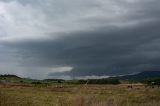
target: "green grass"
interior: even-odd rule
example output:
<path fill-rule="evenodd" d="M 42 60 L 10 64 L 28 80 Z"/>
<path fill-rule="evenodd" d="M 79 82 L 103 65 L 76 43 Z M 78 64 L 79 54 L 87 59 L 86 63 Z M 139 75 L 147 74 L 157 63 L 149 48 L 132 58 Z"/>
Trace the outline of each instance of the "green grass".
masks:
<path fill-rule="evenodd" d="M 51 86 L 47 87 L 41 86 L 43 87 L 39 87 L 31 86 L 33 87 L 13 86 L 0 86 L 0 106 L 160 106 L 160 88 L 146 88 L 143 86 L 133 85 L 133 88 L 127 88 L 127 85 L 86 85 L 88 86 L 80 85 L 66 85 L 62 88 L 58 87 L 57 88 L 55 84 Z"/>

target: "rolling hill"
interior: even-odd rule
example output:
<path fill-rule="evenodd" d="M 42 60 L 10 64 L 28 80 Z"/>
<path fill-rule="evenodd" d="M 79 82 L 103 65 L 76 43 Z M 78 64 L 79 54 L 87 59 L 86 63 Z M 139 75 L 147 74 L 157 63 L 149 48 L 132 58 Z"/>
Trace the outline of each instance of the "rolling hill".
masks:
<path fill-rule="evenodd" d="M 117 78 L 121 80 L 141 80 L 151 78 L 155 78 L 160 77 L 160 71 L 145 71 L 132 75 L 127 75 L 116 77 Z"/>

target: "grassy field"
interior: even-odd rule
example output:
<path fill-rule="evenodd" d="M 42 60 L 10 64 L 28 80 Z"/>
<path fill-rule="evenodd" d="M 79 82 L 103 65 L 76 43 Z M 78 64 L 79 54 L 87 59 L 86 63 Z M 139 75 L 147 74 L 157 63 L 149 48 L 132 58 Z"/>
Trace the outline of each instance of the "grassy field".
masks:
<path fill-rule="evenodd" d="M 63 85 L 63 87 L 57 86 L 55 85 L 47 87 L 33 86 L 16 85 L 8 86 L 0 85 L 0 106 L 160 106 L 160 88 L 156 87 L 155 88 L 147 87 L 147 88 L 143 85 L 139 84 L 135 84 L 134 83 L 133 88 L 128 88 L 128 85 L 124 84 L 119 84 L 121 85 Z"/>

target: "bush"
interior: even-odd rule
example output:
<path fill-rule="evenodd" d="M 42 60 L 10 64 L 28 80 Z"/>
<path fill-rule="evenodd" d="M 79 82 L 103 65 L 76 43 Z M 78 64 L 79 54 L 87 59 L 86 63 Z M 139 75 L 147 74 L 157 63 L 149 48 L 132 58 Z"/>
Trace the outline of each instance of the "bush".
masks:
<path fill-rule="evenodd" d="M 150 78 L 143 81 L 145 82 L 145 83 L 149 85 L 150 85 L 154 82 L 155 85 L 160 85 L 160 78 Z"/>
<path fill-rule="evenodd" d="M 32 84 L 42 84 L 42 83 L 38 81 L 39 82 L 32 82 Z"/>
<path fill-rule="evenodd" d="M 90 84 L 120 84 L 120 81 L 118 79 L 110 78 L 105 78 L 103 79 L 93 79 L 83 80 L 79 80 L 78 83 L 81 84 L 87 84 L 85 83 Z"/>

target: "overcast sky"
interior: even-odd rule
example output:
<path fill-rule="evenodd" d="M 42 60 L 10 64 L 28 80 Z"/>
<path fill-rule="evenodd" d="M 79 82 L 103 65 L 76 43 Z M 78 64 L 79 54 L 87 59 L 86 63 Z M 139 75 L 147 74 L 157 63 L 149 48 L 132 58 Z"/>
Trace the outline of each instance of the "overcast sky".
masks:
<path fill-rule="evenodd" d="M 160 0 L 0 0 L 0 74 L 15 74 L 24 77 L 37 78 L 35 79 L 54 78 L 87 77 L 89 76 L 94 77 L 98 76 L 102 77 L 105 76 L 129 74 L 137 72 L 149 70 L 160 71 Z"/>

